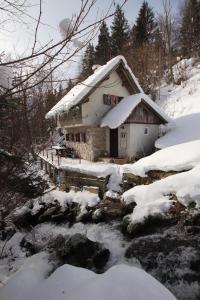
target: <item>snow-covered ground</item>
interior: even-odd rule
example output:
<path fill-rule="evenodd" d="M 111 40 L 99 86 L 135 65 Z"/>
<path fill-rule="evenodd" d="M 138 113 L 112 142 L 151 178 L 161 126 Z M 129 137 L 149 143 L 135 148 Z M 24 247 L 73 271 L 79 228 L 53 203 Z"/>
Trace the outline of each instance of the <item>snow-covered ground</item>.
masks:
<path fill-rule="evenodd" d="M 48 273 L 51 269 L 48 262 L 48 255 L 44 252 L 42 252 L 33 256 L 27 260 L 25 264 L 10 280 L 5 288 L 0 289 L 0 296 L 1 300 L 24 300 L 28 299 L 33 300 L 77 300 L 81 299 L 118 300 L 124 299 L 129 300 L 147 300 L 176 300 L 176 298 L 163 286 L 155 279 L 144 271 L 136 268 L 125 265 L 118 265 L 111 268 L 103 274 L 96 274 L 91 271 L 69 265 L 63 265 L 47 278 Z"/>
<path fill-rule="evenodd" d="M 200 140 L 196 140 L 191 142 L 180 144 L 163 149 L 156 152 L 148 156 L 141 159 L 133 164 L 129 164 L 122 166 L 122 172 L 127 173 L 132 173 L 141 177 L 145 177 L 147 172 L 153 170 L 165 171 L 166 172 L 171 171 L 175 171 L 179 172 L 191 169 L 200 163 Z"/>
<path fill-rule="evenodd" d="M 200 128 L 200 112 L 196 113 L 182 116 L 173 120 L 173 122 L 168 124 L 165 128 L 166 132 L 165 135 L 161 137 L 157 140 L 155 144 L 156 148 L 161 149 L 175 145 L 192 141 L 200 139 L 200 131 L 197 129 Z M 199 100 L 200 102 L 200 98 L 199 96 Z"/>

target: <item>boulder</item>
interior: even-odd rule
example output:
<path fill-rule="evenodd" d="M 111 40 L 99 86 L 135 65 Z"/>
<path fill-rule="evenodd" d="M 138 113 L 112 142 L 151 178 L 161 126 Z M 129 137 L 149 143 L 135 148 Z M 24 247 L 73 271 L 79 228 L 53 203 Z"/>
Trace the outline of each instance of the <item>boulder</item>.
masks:
<path fill-rule="evenodd" d="M 123 233 L 129 235 L 129 236 L 134 237 L 140 236 L 162 231 L 164 227 L 168 227 L 176 224 L 178 220 L 171 215 L 169 214 L 164 215 L 160 214 L 158 214 L 153 216 L 148 216 L 143 222 L 133 223 L 129 215 L 125 216 L 123 219 L 121 227 Z"/>
<path fill-rule="evenodd" d="M 38 222 L 43 222 L 51 219 L 52 215 L 56 213 L 57 212 L 59 208 L 56 206 L 52 206 L 54 207 L 51 207 L 46 210 L 40 215 L 38 219 L 40 221 Z"/>
<path fill-rule="evenodd" d="M 30 227 L 33 221 L 33 217 L 31 213 L 31 209 L 26 206 L 24 206 L 15 210 L 10 214 L 9 214 L 8 218 L 15 226 L 19 228 Z"/>
<path fill-rule="evenodd" d="M 101 271 L 106 264 L 109 258 L 110 254 L 109 250 L 104 248 L 100 243 L 92 241 L 85 236 L 80 234 L 76 234 L 70 237 L 67 236 L 65 237 L 61 235 L 57 236 L 54 241 L 51 242 L 49 246 L 49 251 L 52 253 L 56 252 L 56 256 L 60 263 L 61 264 L 67 263 L 72 265 L 90 269 Z"/>

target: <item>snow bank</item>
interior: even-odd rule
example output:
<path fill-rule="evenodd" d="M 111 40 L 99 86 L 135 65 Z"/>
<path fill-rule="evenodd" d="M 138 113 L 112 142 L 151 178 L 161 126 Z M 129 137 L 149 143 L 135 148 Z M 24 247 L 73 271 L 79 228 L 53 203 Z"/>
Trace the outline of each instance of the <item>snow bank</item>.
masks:
<path fill-rule="evenodd" d="M 166 213 L 170 208 L 173 202 L 170 198 L 170 194 L 176 194 L 178 201 L 187 207 L 190 203 L 194 202 L 199 209 L 200 205 L 200 164 L 193 169 L 189 171 L 174 175 L 168 177 L 159 181 L 157 181 L 149 185 L 145 185 L 137 186 L 127 191 L 123 195 L 123 199 L 127 204 L 133 202 L 137 204 L 133 212 L 130 217 L 133 224 L 134 223 L 143 222 L 146 217 Z"/>
<path fill-rule="evenodd" d="M 181 144 L 173 146 L 160 150 L 156 152 L 151 155 L 141 159 L 133 164 L 128 164 L 123 166 L 122 169 L 124 173 L 132 173 L 141 177 L 145 177 L 147 172 L 151 170 L 170 171 L 182 171 L 191 169 L 197 165 L 200 161 L 200 140 L 190 142 Z"/>
<path fill-rule="evenodd" d="M 112 129 L 117 128 L 126 121 L 126 120 L 135 108 L 142 100 L 148 104 L 155 111 L 166 121 L 170 121 L 170 120 L 166 115 L 157 105 L 157 104 L 152 101 L 148 96 L 143 93 L 138 93 L 140 94 L 131 95 L 126 97 L 110 110 L 101 121 L 101 127 L 105 127 L 107 126 Z"/>
<path fill-rule="evenodd" d="M 176 298 L 163 286 L 155 279 L 144 271 L 136 268 L 125 265 L 120 265 L 113 267 L 103 274 L 96 274 L 91 271 L 68 265 L 64 265 L 59 268 L 48 278 L 43 280 L 39 276 L 37 286 L 35 281 L 32 285 L 33 269 L 27 268 L 26 284 L 22 281 L 19 289 L 14 283 L 19 281 L 21 275 L 20 272 L 16 274 L 6 287 L 0 290 L 0 296 L 1 300 L 53 300 L 80 300 L 84 299 L 91 300 L 95 299 L 98 300 L 119 300 L 123 299 L 130 300 L 148 300 L 176 300 Z"/>
<path fill-rule="evenodd" d="M 191 141 L 200 139 L 200 131 L 197 129 L 200 128 L 200 113 L 194 113 L 196 114 L 191 114 L 183 116 L 179 118 L 175 118 L 173 122 L 166 125 L 166 134 L 157 140 L 155 144 L 156 148 L 160 149 L 174 145 L 185 143 Z"/>
<path fill-rule="evenodd" d="M 126 61 L 124 57 L 120 55 L 112 59 L 106 64 L 101 67 L 98 68 L 95 73 L 90 76 L 84 81 L 78 84 L 74 87 L 46 114 L 46 118 L 50 118 L 55 116 L 56 114 L 66 112 L 71 108 L 79 103 L 81 99 L 83 99 L 92 89 L 95 86 L 104 79 L 107 74 L 122 61 L 123 62 L 125 67 L 128 71 L 135 82 L 140 92 L 143 93 L 143 91 L 138 82 L 136 78 L 129 67 L 128 66 Z"/>
<path fill-rule="evenodd" d="M 0 298 L 1 300 L 5 299 L 9 300 L 14 299 L 18 300 L 27 299 L 32 299 L 30 294 L 32 291 L 32 297 L 35 292 L 35 288 L 37 288 L 40 283 L 47 275 L 52 269 L 52 266 L 48 262 L 48 254 L 45 252 L 41 252 L 27 259 L 24 264 L 11 278 L 5 288 L 0 289 Z"/>

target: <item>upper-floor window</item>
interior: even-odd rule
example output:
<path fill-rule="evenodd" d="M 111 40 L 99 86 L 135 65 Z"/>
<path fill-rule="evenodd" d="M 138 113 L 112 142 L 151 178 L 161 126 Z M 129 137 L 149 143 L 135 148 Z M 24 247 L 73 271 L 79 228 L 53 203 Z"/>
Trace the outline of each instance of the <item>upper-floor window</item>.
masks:
<path fill-rule="evenodd" d="M 113 95 L 104 94 L 103 97 L 103 102 L 106 106 L 107 105 L 113 106 L 119 103 L 123 98 L 124 97 L 121 97 Z"/>

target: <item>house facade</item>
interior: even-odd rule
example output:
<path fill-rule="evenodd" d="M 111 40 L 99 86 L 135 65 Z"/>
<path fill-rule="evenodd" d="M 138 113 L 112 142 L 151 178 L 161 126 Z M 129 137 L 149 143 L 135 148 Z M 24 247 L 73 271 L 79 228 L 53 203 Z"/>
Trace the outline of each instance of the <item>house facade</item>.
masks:
<path fill-rule="evenodd" d="M 85 160 L 94 161 L 102 157 L 125 158 L 132 160 L 140 156 L 145 156 L 153 151 L 155 141 L 158 137 L 159 133 L 159 125 L 168 122 L 168 118 L 149 97 L 145 95 L 137 80 L 128 66 L 124 56 L 117 56 L 105 65 L 100 67 L 89 77 L 83 82 L 77 85 L 53 107 L 46 117 L 57 119 L 57 127 L 62 128 L 65 135 L 65 146 L 74 149 L 78 156 Z"/>

